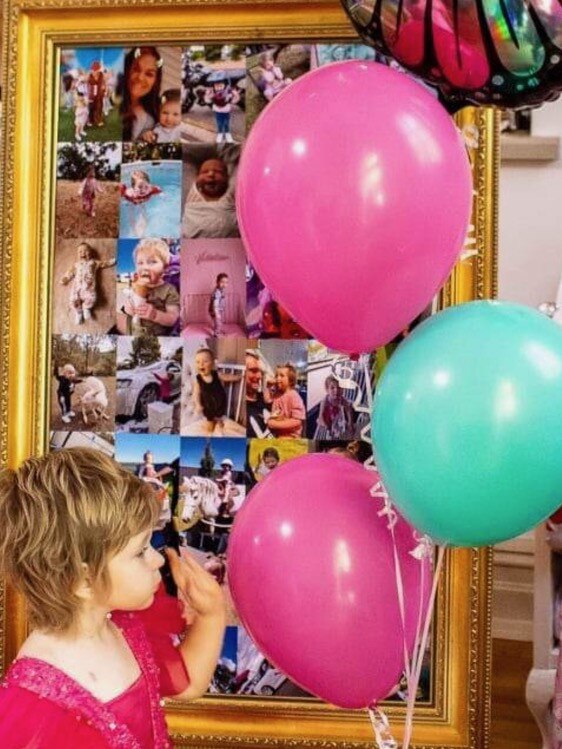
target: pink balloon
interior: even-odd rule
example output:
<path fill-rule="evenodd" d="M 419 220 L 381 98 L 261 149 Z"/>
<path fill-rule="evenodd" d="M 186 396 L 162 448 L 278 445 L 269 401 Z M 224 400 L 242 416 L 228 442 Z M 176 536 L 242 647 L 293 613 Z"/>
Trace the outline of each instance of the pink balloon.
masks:
<path fill-rule="evenodd" d="M 347 708 L 364 708 L 387 696 L 399 682 L 404 668 L 403 633 L 397 595 L 392 543 L 387 517 L 379 515 L 382 502 L 369 494 L 379 475 L 351 460 L 337 455 L 311 454 L 296 458 L 278 467 L 253 489 L 236 517 L 229 543 L 228 564 L 231 591 L 239 616 L 256 644 L 269 660 L 304 689 L 333 704 Z M 431 571 L 428 558 L 421 561 L 409 554 L 417 545 L 412 528 L 400 517 L 394 529 L 401 566 L 406 607 L 406 636 L 410 649 L 413 644 L 420 604 L 427 605 Z M 423 567 L 424 595 L 420 596 Z"/>
<path fill-rule="evenodd" d="M 469 222 L 472 191 L 471 175 L 465 148 L 453 121 L 432 94 L 403 74 L 377 63 L 352 61 L 323 66 L 298 79 L 273 100 L 256 121 L 246 143 L 238 173 L 237 206 L 240 228 L 252 263 L 273 295 L 304 328 L 329 347 L 351 353 L 367 352 L 390 341 L 424 309 L 447 278 L 461 250 Z"/>

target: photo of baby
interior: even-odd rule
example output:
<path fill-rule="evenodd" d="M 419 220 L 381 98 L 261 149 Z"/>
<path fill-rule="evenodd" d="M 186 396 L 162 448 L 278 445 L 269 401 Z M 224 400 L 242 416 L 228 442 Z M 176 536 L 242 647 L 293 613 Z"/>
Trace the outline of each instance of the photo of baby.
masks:
<path fill-rule="evenodd" d="M 140 238 L 155 236 L 180 237 L 181 195 L 182 170 L 180 161 L 164 160 L 166 161 L 145 161 L 124 163 L 121 167 L 121 181 L 119 189 L 121 195 L 119 236 L 125 238 L 135 237 Z"/>
<path fill-rule="evenodd" d="M 361 355 L 357 361 L 329 349 L 319 342 L 310 342 L 307 374 L 308 386 L 308 403 L 307 428 L 309 436 L 315 440 L 357 440 L 370 429 L 370 412 L 368 390 L 371 385 L 372 360 L 368 355 Z"/>
<path fill-rule="evenodd" d="M 121 158 L 121 144 L 112 143 L 69 143 L 59 144 L 57 156 L 56 219 L 56 236 L 63 238 L 112 238 L 118 236 L 119 202 L 119 192 L 118 181 Z"/>
<path fill-rule="evenodd" d="M 239 236 L 235 205 L 235 180 L 240 151 L 239 146 L 228 146 L 218 150 L 216 146 L 193 145 L 183 147 L 183 198 L 182 237 L 187 238 L 230 238 Z"/>
<path fill-rule="evenodd" d="M 125 335 L 141 335 L 164 336 L 177 335 L 179 331 L 180 301 L 179 288 L 179 242 L 165 239 L 144 239 L 139 241 L 133 240 L 119 240 L 117 259 L 117 315 L 116 332 Z"/>
<path fill-rule="evenodd" d="M 311 49 L 310 45 L 298 44 L 289 45 L 264 45 L 248 49 L 246 58 L 248 85 L 246 101 L 246 131 L 248 132 L 263 109 L 270 102 L 296 79 L 310 70 L 310 61 Z"/>
<path fill-rule="evenodd" d="M 181 266 L 181 315 L 182 337 L 203 336 L 217 338 L 227 336 L 242 338 L 246 336 L 244 315 L 245 295 L 245 249 L 240 239 L 195 239 L 182 241 Z"/>
<path fill-rule="evenodd" d="M 242 45 L 225 44 L 223 45 L 193 46 L 184 50 L 182 58 L 182 105 L 184 128 L 184 137 L 187 142 L 230 144 L 243 141 L 245 134 L 245 104 L 246 82 L 245 50 Z"/>
<path fill-rule="evenodd" d="M 268 407 L 269 414 L 265 421 L 266 434 L 258 436 L 285 439 L 298 439 L 306 437 L 306 413 L 307 391 L 306 373 L 307 361 L 307 343 L 298 341 L 265 340 L 259 342 L 259 350 L 265 375 L 265 384 L 263 398 Z"/>
<path fill-rule="evenodd" d="M 115 304 L 116 294 L 115 283 L 116 241 L 110 239 L 78 240 L 58 240 L 54 257 L 54 274 L 52 320 L 54 333 L 74 332 L 79 333 L 108 333 L 115 325 Z"/>
<path fill-rule="evenodd" d="M 180 89 L 167 89 L 160 95 L 159 102 L 159 109 L 158 122 L 153 129 L 144 131 L 140 137 L 142 141 L 152 144 L 159 143 L 180 143 L 182 130 L 181 119 L 181 93 Z"/>
<path fill-rule="evenodd" d="M 85 141 L 121 141 L 121 122 L 116 91 L 123 74 L 124 50 L 118 47 L 82 47 L 61 50 L 60 63 L 60 96 L 58 130 L 58 142 Z"/>
<path fill-rule="evenodd" d="M 112 432 L 115 427 L 115 382 L 116 356 L 115 343 L 112 336 L 104 335 L 81 335 L 64 334 L 52 336 L 52 361 L 51 416 L 50 424 L 53 431 Z"/>
<path fill-rule="evenodd" d="M 245 339 L 224 338 L 219 340 L 208 338 L 193 338 L 186 339 L 184 346 L 184 368 L 182 398 L 181 434 L 187 436 L 246 437 L 246 425 L 245 402 L 243 397 L 244 381 Z"/>
<path fill-rule="evenodd" d="M 311 337 L 274 298 L 269 290 L 263 283 L 250 263 L 246 264 L 246 318 L 247 334 L 249 338 L 258 338 L 265 339 L 272 338 L 305 340 Z"/>
<path fill-rule="evenodd" d="M 180 433 L 180 405 L 183 349 L 178 338 L 159 338 L 149 335 L 142 335 L 137 337 L 119 336 L 117 341 L 116 404 L 116 429 L 121 432 L 125 431 L 139 433 L 165 434 Z"/>
<path fill-rule="evenodd" d="M 178 98 L 181 86 L 181 49 L 176 47 L 137 46 L 127 51 L 124 58 L 124 71 L 119 90 L 121 99 L 120 110 L 122 124 L 123 142 L 129 142 L 139 140 L 146 142 L 174 142 L 179 139 L 180 134 L 178 118 L 180 113 Z"/>

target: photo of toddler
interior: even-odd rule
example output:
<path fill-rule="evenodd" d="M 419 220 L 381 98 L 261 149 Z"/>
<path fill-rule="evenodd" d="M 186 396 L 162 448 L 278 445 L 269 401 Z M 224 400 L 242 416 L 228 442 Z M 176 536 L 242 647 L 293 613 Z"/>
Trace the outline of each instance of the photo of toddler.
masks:
<path fill-rule="evenodd" d="M 213 337 L 217 338 L 223 334 L 223 329 L 225 306 L 225 291 L 228 285 L 228 274 L 224 273 L 217 274 L 215 287 L 210 297 L 208 310 L 212 321 L 213 331 Z"/>
<path fill-rule="evenodd" d="M 353 408 L 351 402 L 344 397 L 342 389 L 335 375 L 329 375 L 325 381 L 326 395 L 320 405 L 317 432 L 323 431 L 322 439 L 353 439 L 355 433 Z"/>
<path fill-rule="evenodd" d="M 81 183 L 78 192 L 78 194 L 81 198 L 83 212 L 90 217 L 96 217 L 95 206 L 96 194 L 103 193 L 103 189 L 96 177 L 96 171 L 94 166 L 91 166 L 88 170 L 86 177 Z"/>
<path fill-rule="evenodd" d="M 211 104 L 215 118 L 217 131 L 216 140 L 217 144 L 224 143 L 235 143 L 230 130 L 230 122 L 233 105 L 238 103 L 240 99 L 238 92 L 232 89 L 226 80 L 215 80 L 205 93 L 205 101 Z"/>
<path fill-rule="evenodd" d="M 163 239 L 144 239 L 137 243 L 133 252 L 134 271 L 128 288 L 123 289 L 122 293 L 125 297 L 117 316 L 118 332 L 125 335 L 136 335 L 149 334 L 155 336 L 167 336 L 173 334 L 180 313 L 180 299 L 178 291 L 174 285 L 165 280 L 165 274 L 171 262 L 170 247 Z"/>
<path fill-rule="evenodd" d="M 225 425 L 227 410 L 227 395 L 224 384 L 231 382 L 240 382 L 241 375 L 218 374 L 216 367 L 215 357 L 211 349 L 200 349 L 195 356 L 195 365 L 196 373 L 192 397 L 194 402 L 195 413 L 203 416 L 205 420 L 204 429 L 209 435 L 220 436 L 225 436 Z"/>
<path fill-rule="evenodd" d="M 303 436 L 303 425 L 306 418 L 306 408 L 303 400 L 295 388 L 297 377 L 296 368 L 290 363 L 281 366 L 277 366 L 274 381 L 267 382 L 272 398 L 271 415 L 266 424 L 276 438 L 299 438 Z"/>

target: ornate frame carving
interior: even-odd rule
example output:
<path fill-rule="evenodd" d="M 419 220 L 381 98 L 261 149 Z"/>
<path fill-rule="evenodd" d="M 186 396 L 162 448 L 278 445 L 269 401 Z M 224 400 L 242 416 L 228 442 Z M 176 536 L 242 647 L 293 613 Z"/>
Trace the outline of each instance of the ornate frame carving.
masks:
<path fill-rule="evenodd" d="M 0 336 L 0 456 L 3 464 L 16 465 L 23 457 L 44 451 L 47 435 L 50 275 L 52 260 L 54 198 L 55 68 L 59 44 L 118 43 L 134 39 L 155 43 L 223 40 L 355 40 L 355 35 L 337 0 L 168 0 L 5 0 L 2 32 L 4 111 L 0 150 L 3 168 L 0 174 L 0 305 L 2 326 Z M 435 631 L 435 685 L 432 703 L 419 709 L 414 736 L 417 747 L 487 747 L 489 738 L 491 553 L 486 550 L 456 550 L 448 555 L 442 582 Z M 373 744 L 369 721 L 360 713 L 340 711 L 311 700 L 212 697 L 187 706 L 171 702 L 166 710 L 177 747 L 314 747 L 359 749 Z M 472 133 L 472 157 L 475 187 L 473 225 L 464 259 L 458 264 L 441 296 L 444 306 L 496 294 L 498 118 L 491 110 L 469 108 L 458 114 L 458 124 Z M 16 592 L 0 585 L 0 663 L 5 667 L 13 659 L 26 631 L 25 610 Z M 399 735 L 404 708 L 391 706 L 388 711 Z"/>

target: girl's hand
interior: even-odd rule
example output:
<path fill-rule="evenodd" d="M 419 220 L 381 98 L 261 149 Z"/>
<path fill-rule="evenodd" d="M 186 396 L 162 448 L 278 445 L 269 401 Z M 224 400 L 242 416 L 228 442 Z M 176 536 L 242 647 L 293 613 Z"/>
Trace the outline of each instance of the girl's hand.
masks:
<path fill-rule="evenodd" d="M 135 307 L 135 314 L 141 319 L 145 319 L 154 321 L 156 316 L 157 312 L 156 308 L 151 304 L 145 302 Z"/>
<path fill-rule="evenodd" d="M 225 607 L 224 597 L 220 587 L 215 578 L 198 564 L 190 555 L 183 551 L 181 558 L 174 549 L 166 548 L 166 553 L 173 578 L 183 598 L 188 605 L 197 615 L 206 617 L 224 615 Z"/>

